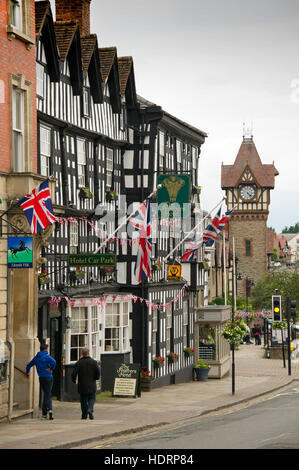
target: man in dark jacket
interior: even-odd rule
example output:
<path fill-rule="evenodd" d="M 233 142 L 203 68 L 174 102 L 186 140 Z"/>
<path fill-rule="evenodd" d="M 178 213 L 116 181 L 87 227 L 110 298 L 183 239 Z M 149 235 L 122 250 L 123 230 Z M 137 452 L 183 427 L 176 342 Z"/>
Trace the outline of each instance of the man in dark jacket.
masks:
<path fill-rule="evenodd" d="M 78 391 L 80 395 L 81 408 L 82 414 L 82 419 L 87 419 L 88 415 L 90 419 L 94 419 L 93 410 L 95 400 L 96 386 L 96 382 L 100 377 L 100 370 L 98 364 L 95 360 L 90 357 L 90 353 L 88 348 L 83 348 L 82 352 L 82 356 L 80 360 L 76 363 L 74 370 L 72 374 L 72 380 L 75 384 L 78 376 Z"/>
<path fill-rule="evenodd" d="M 36 369 L 39 377 L 40 385 L 44 395 L 43 399 L 42 410 L 42 419 L 47 419 L 47 414 L 49 411 L 49 419 L 52 420 L 53 418 L 52 405 L 52 395 L 51 395 L 53 383 L 53 375 L 52 373 L 56 365 L 56 361 L 48 353 L 48 345 L 43 343 L 40 347 L 40 351 L 36 355 L 26 366 L 26 371 L 27 377 L 29 377 L 29 373 L 32 366 L 36 366 Z"/>

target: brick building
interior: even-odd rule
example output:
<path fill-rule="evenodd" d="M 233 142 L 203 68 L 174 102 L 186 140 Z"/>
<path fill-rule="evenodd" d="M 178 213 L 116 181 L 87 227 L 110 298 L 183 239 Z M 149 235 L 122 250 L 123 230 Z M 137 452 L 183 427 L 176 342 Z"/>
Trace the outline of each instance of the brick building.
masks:
<path fill-rule="evenodd" d="M 38 387 L 35 379 L 28 380 L 23 372 L 24 366 L 35 352 L 38 344 L 36 339 L 37 325 L 36 307 L 37 297 L 36 267 L 39 261 L 39 254 L 41 243 L 41 237 L 35 237 L 33 241 L 33 269 L 7 269 L 8 236 L 31 236 L 27 220 L 22 211 L 14 202 L 39 185 L 43 178 L 37 175 L 36 94 L 35 35 L 35 9 L 33 0 L 0 0 L 0 7 L 0 130 L 0 197 L 1 201 L 0 208 L 0 376 L 0 420 L 12 417 L 13 403 L 18 403 L 23 410 L 33 409 L 38 401 Z"/>
<path fill-rule="evenodd" d="M 267 223 L 270 201 L 270 191 L 274 189 L 275 178 L 278 174 L 274 164 L 263 164 L 258 153 L 252 137 L 244 135 L 238 154 L 233 165 L 222 165 L 221 184 L 222 189 L 226 191 L 228 211 L 236 207 L 229 223 L 229 230 L 230 244 L 234 238 L 238 273 L 240 273 L 242 278 L 238 285 L 238 295 L 246 296 L 246 281 L 256 282 L 267 270 L 268 263 L 267 254 L 268 250 L 267 241 Z"/>

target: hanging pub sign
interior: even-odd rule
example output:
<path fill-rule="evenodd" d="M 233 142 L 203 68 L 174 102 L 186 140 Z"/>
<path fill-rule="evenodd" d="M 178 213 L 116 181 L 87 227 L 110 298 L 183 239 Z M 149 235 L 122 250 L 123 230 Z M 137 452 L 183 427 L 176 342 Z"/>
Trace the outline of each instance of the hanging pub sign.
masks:
<path fill-rule="evenodd" d="M 122 363 L 115 366 L 114 377 L 114 382 L 112 396 L 131 397 L 135 398 L 138 394 L 140 397 L 140 364 L 126 364 Z"/>
<path fill-rule="evenodd" d="M 113 268 L 115 268 L 116 264 L 116 255 L 112 253 L 107 253 L 101 254 L 103 253 L 91 254 L 87 253 L 85 254 L 73 254 L 68 256 L 68 266 L 73 267 L 83 267 L 81 266 L 90 267 Z"/>
<path fill-rule="evenodd" d="M 181 281 L 182 273 L 182 266 L 177 264 L 175 265 L 168 265 L 168 280 L 170 280 Z"/>
<path fill-rule="evenodd" d="M 184 217 L 188 216 L 188 204 L 190 201 L 190 175 L 185 175 L 169 174 L 167 175 L 158 175 L 157 181 L 157 185 L 160 186 L 157 192 L 158 212 L 158 216 L 163 218 Z"/>
<path fill-rule="evenodd" d="M 8 268 L 33 268 L 33 237 L 8 237 Z"/>

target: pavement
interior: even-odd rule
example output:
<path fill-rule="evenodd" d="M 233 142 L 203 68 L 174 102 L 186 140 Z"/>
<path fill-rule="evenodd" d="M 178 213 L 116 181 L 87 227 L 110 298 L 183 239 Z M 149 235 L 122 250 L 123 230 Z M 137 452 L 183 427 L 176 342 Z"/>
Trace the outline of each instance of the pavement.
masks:
<path fill-rule="evenodd" d="M 249 345 L 243 344 L 235 352 L 235 393 L 232 395 L 232 378 L 230 374 L 220 379 L 210 379 L 204 382 L 194 381 L 166 386 L 154 389 L 149 392 L 142 392 L 141 397 L 136 398 L 114 398 L 110 400 L 95 402 L 95 420 L 81 420 L 80 402 L 69 402 L 53 401 L 54 421 L 43 421 L 38 418 L 25 417 L 8 423 L 0 423 L 0 449 L 68 449 L 102 443 L 109 439 L 134 433 L 167 425 L 176 425 L 215 411 L 228 409 L 233 406 L 277 391 L 299 380 L 299 359 L 291 360 L 291 375 L 288 374 L 288 361 L 284 369 L 282 359 L 265 359 L 263 346 Z"/>

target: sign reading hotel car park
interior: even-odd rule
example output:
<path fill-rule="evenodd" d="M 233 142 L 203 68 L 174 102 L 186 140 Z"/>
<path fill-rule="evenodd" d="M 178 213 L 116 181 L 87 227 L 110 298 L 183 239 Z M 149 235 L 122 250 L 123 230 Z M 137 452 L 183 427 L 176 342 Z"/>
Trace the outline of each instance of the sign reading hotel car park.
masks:
<path fill-rule="evenodd" d="M 136 398 L 137 395 L 140 396 L 140 364 L 126 364 L 122 363 L 117 365 L 114 372 L 114 384 L 113 389 L 112 396 L 129 397 Z"/>
<path fill-rule="evenodd" d="M 8 259 L 7 257 L 8 264 L 8 268 L 33 268 L 33 237 L 8 237 Z"/>
<path fill-rule="evenodd" d="M 91 254 L 88 253 L 84 254 L 74 254 L 68 256 L 68 265 L 71 267 L 79 267 L 83 266 L 88 267 L 93 267 L 98 266 L 102 268 L 108 267 L 113 268 L 116 266 L 116 255 L 108 253 L 102 254 L 101 253 L 95 254 Z"/>
<path fill-rule="evenodd" d="M 168 280 L 170 280 L 181 281 L 182 271 L 182 266 L 180 265 L 168 265 Z"/>
<path fill-rule="evenodd" d="M 190 202 L 190 175 L 185 175 L 169 174 L 167 175 L 159 175 L 157 181 L 157 185 L 161 185 L 157 192 L 157 200 L 159 208 L 159 212 L 158 213 L 159 217 L 167 218 L 167 214 L 163 214 L 164 210 L 169 211 L 169 217 L 181 217 L 181 213 L 183 217 L 188 216 L 185 205 Z"/>

